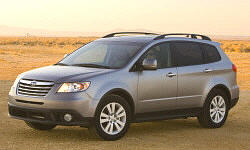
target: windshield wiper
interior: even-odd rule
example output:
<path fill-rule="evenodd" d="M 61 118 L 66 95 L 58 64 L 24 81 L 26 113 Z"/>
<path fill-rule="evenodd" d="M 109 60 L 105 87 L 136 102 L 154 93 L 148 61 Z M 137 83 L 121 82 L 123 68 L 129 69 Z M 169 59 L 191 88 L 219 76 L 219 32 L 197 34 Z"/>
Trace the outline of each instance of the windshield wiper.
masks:
<path fill-rule="evenodd" d="M 57 64 L 53 64 L 55 65 L 68 66 L 70 66 L 68 64 L 60 63 L 55 63 Z"/>
<path fill-rule="evenodd" d="M 112 69 L 108 66 L 96 64 L 86 63 L 88 64 L 72 64 L 72 66 L 86 67 L 99 68 Z"/>

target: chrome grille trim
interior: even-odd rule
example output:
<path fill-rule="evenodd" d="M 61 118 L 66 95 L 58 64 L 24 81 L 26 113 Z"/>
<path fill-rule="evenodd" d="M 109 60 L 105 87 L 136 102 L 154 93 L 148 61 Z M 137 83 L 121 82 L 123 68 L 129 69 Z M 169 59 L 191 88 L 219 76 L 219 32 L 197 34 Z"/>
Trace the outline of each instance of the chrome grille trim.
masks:
<path fill-rule="evenodd" d="M 19 83 L 19 87 L 22 88 L 35 89 L 41 89 L 42 88 L 40 87 L 38 86 L 34 87 L 30 87 L 30 85 L 25 85 L 21 83 Z M 43 88 L 42 89 L 46 90 L 50 90 L 51 87 L 41 87 Z"/>
<path fill-rule="evenodd" d="M 45 85 L 49 86 L 55 84 L 53 82 L 41 81 L 43 82 L 34 80 L 28 80 L 22 79 L 18 82 L 21 82 L 23 84 L 31 85 L 29 84 L 33 81 L 35 81 L 40 84 L 36 84 L 38 85 L 45 86 L 43 85 L 47 86 Z"/>
<path fill-rule="evenodd" d="M 54 84 L 54 82 L 48 81 L 35 80 L 27 79 L 21 79 L 18 84 L 17 90 L 17 94 L 19 95 L 34 96 L 46 96 Z"/>
<path fill-rule="evenodd" d="M 29 88 L 23 88 L 19 87 L 18 90 L 21 91 L 26 91 L 39 92 L 44 92 L 48 93 L 49 91 L 49 89 L 36 89 L 36 90 Z"/>

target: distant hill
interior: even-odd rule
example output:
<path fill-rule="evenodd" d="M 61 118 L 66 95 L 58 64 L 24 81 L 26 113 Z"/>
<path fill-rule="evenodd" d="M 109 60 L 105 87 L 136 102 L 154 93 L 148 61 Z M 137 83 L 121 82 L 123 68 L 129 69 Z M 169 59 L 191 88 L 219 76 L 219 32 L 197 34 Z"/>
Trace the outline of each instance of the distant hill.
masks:
<path fill-rule="evenodd" d="M 163 33 L 161 32 L 156 32 L 151 30 L 143 29 L 135 29 L 131 30 L 121 29 L 115 29 L 110 31 L 104 32 L 80 32 L 62 31 L 55 31 L 40 29 L 25 28 L 19 27 L 12 27 L 8 26 L 0 25 L 0 36 L 33 36 L 52 37 L 77 37 L 82 36 L 80 37 L 88 36 L 92 36 L 90 37 L 96 36 L 96 37 L 105 35 L 106 34 L 114 32 L 135 31 L 151 32 L 158 33 Z M 234 36 L 216 35 L 209 35 L 212 39 L 216 39 L 235 40 L 250 40 L 250 36 Z"/>
<path fill-rule="evenodd" d="M 209 36 L 213 39 L 217 39 L 230 40 L 250 40 L 250 36 L 232 36 L 218 35 L 211 35 Z"/>
<path fill-rule="evenodd" d="M 87 33 L 80 32 L 62 31 L 54 31 L 41 29 L 37 29 L 25 28 L 17 27 L 1 26 L 0 24 L 0 36 L 35 36 L 52 37 L 63 37 L 68 36 L 66 37 L 73 36 L 93 36 L 98 35 L 98 33 L 92 32 L 85 32 Z"/>

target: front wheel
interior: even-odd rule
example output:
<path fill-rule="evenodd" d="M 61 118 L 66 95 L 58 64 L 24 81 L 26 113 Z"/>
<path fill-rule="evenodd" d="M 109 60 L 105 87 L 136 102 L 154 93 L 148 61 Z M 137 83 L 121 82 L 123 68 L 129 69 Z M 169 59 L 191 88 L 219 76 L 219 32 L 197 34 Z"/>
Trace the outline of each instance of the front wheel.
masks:
<path fill-rule="evenodd" d="M 31 122 L 25 121 L 26 124 L 30 127 L 37 130 L 50 130 L 56 127 L 56 125 L 50 124 L 40 124 L 42 123 Z"/>
<path fill-rule="evenodd" d="M 198 118 L 199 123 L 204 127 L 211 128 L 218 128 L 222 126 L 225 122 L 227 118 L 229 109 L 228 99 L 224 91 L 217 89 L 213 89 L 215 90 L 211 91 L 206 100 L 202 111 Z"/>
<path fill-rule="evenodd" d="M 117 95 L 109 95 L 103 98 L 103 99 L 97 108 L 95 116 L 94 123 L 91 125 L 89 129 L 91 134 L 95 134 L 99 136 L 105 140 L 117 140 L 124 136 L 127 131 L 129 127 L 129 122 L 131 114 L 131 111 L 129 105 L 125 99 L 124 98 Z"/>

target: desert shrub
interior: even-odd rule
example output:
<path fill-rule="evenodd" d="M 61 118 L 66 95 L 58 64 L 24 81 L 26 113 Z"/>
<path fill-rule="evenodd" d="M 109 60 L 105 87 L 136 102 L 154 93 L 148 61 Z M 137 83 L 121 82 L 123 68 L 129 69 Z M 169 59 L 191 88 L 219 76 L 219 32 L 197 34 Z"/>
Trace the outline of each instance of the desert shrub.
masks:
<path fill-rule="evenodd" d="M 8 45 L 19 45 L 21 43 L 18 41 L 11 41 L 6 44 Z"/>
<path fill-rule="evenodd" d="M 246 48 L 241 50 L 241 52 L 245 52 L 249 53 L 250 51 L 250 47 L 246 47 Z"/>
<path fill-rule="evenodd" d="M 65 45 L 65 43 L 64 42 L 60 42 L 60 43 L 57 44 L 59 45 Z"/>
<path fill-rule="evenodd" d="M 95 40 L 97 38 L 93 37 L 0 37 L 0 45 L 17 45 L 34 46 L 38 45 L 41 46 L 51 46 L 60 45 L 58 46 L 67 45 L 82 45 L 91 41 Z"/>
<path fill-rule="evenodd" d="M 68 49 L 74 49 L 92 41 L 96 39 L 96 37 L 34 37 L 30 36 L 32 37 L 0 37 L 0 45 L 12 45 L 31 46 L 37 46 L 54 47 L 58 47 Z M 250 48 L 250 41 L 248 40 L 242 41 L 244 40 L 215 40 L 220 43 L 222 48 L 225 52 L 249 52 Z"/>

